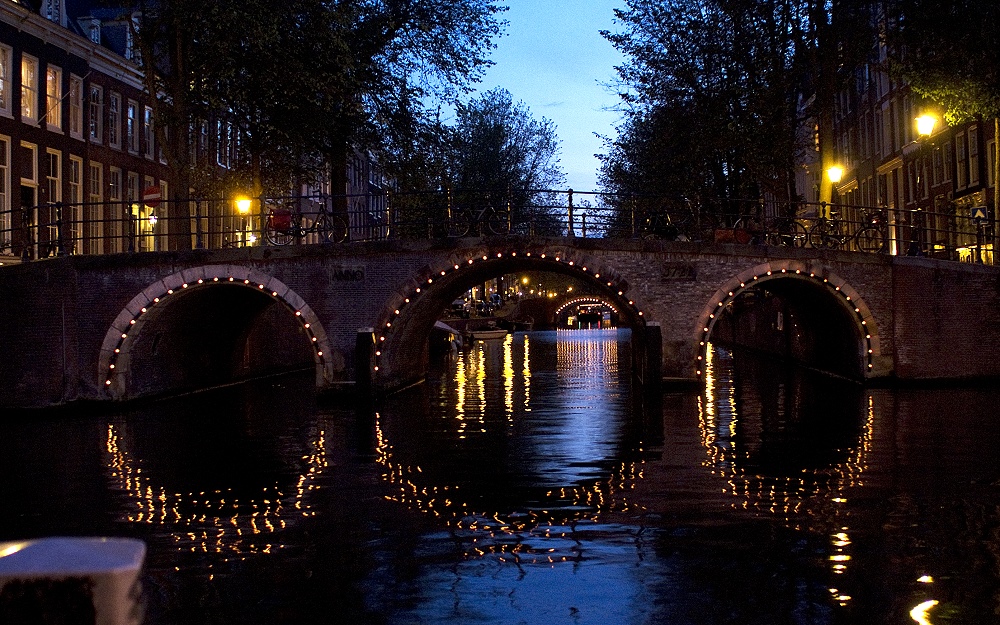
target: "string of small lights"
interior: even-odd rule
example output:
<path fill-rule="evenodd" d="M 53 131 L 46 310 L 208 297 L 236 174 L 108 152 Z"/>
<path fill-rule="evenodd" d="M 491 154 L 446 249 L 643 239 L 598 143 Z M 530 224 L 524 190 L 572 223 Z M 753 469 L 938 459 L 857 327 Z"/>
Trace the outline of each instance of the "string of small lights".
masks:
<path fill-rule="evenodd" d="M 276 278 L 257 275 L 249 269 L 236 266 L 207 266 L 176 273 L 150 286 L 132 300 L 119 315 L 104 339 L 99 365 L 105 388 L 114 396 L 121 396 L 125 392 L 124 383 L 115 385 L 115 381 L 123 372 L 120 365 L 130 346 L 130 337 L 137 336 L 152 309 L 178 294 L 219 284 L 237 285 L 267 294 L 293 312 L 311 344 L 316 364 L 322 376 L 326 376 L 329 363 L 325 353 L 329 350 L 327 336 L 316 314 L 298 295 Z"/>
<path fill-rule="evenodd" d="M 732 304 L 739 295 L 767 281 L 779 278 L 795 276 L 813 281 L 841 299 L 848 309 L 852 311 L 864 337 L 865 363 L 868 374 L 873 371 L 878 340 L 873 337 L 875 330 L 874 320 L 870 311 L 857 292 L 844 280 L 829 272 L 811 271 L 798 267 L 773 267 L 766 265 L 755 269 L 753 273 L 738 279 L 716 293 L 713 299 L 715 305 L 703 314 L 699 322 L 698 338 L 699 342 L 695 363 L 696 375 L 701 379 L 704 375 L 704 364 L 712 331 L 721 311 Z"/>
<path fill-rule="evenodd" d="M 392 331 L 394 321 L 402 314 L 404 308 L 420 298 L 421 294 L 435 282 L 456 272 L 461 272 L 474 267 L 479 268 L 481 263 L 488 263 L 520 256 L 517 251 L 502 251 L 457 259 L 434 271 L 424 279 L 417 281 L 419 285 L 403 296 L 399 306 L 394 308 L 377 324 L 378 328 L 373 372 L 377 375 L 382 365 L 385 346 Z M 577 259 L 566 258 L 562 253 L 551 254 L 544 252 L 540 253 L 524 252 L 521 257 L 543 261 L 535 270 L 544 271 L 546 264 L 560 265 L 560 269 L 573 268 L 589 281 L 594 281 L 616 293 L 620 297 L 625 298 L 625 287 L 623 282 L 607 276 L 588 268 L 586 264 L 578 263 Z M 636 316 L 644 321 L 644 312 L 638 308 L 634 300 L 630 299 L 626 302 Z"/>

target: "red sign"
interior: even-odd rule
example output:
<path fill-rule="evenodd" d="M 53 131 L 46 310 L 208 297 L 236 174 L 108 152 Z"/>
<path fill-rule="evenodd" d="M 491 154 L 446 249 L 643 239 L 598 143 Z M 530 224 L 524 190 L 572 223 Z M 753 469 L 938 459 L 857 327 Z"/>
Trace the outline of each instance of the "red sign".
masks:
<path fill-rule="evenodd" d="M 155 209 L 160 203 L 161 199 L 161 191 L 159 187 L 155 186 L 150 186 L 143 190 L 143 201 L 145 205 Z"/>

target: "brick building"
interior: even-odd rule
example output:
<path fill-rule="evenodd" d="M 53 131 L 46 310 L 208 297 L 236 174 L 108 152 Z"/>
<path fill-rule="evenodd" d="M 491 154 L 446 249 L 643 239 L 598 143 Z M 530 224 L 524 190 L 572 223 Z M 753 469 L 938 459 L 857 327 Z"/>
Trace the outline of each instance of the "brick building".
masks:
<path fill-rule="evenodd" d="M 134 62 L 127 14 L 91 11 L 88 7 L 75 14 L 65 0 L 0 0 L 0 246 L 2 254 L 36 258 L 54 253 L 60 230 L 65 251 L 76 253 L 107 253 L 155 246 L 150 208 L 141 203 L 143 191 L 156 186 L 165 197 L 170 183 L 168 170 L 155 144 L 152 109 L 143 88 L 141 75 Z"/>
<path fill-rule="evenodd" d="M 946 124 L 940 110 L 910 91 L 908 86 L 887 73 L 887 51 L 884 42 L 874 47 L 868 62 L 851 70 L 836 102 L 834 122 L 836 160 L 844 169 L 844 176 L 835 186 L 834 202 L 845 204 L 845 218 L 858 222 L 865 220 L 863 207 L 881 207 L 889 217 L 894 253 L 907 253 L 906 242 L 911 242 L 912 252 L 956 260 L 975 261 L 978 255 L 989 261 L 992 257 L 992 235 L 986 219 L 981 224 L 972 218 L 981 209 L 992 215 L 996 178 L 994 123 L 973 122 L 952 127 Z M 938 120 L 931 134 L 923 137 L 918 132 L 915 118 L 925 114 L 934 115 Z"/>

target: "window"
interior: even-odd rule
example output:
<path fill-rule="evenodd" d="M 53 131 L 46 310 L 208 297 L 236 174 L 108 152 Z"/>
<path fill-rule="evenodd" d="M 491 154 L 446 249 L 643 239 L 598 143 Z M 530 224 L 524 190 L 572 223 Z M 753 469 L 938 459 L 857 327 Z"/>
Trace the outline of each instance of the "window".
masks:
<path fill-rule="evenodd" d="M 968 175 L 967 171 L 968 161 L 966 139 L 965 133 L 958 133 L 955 138 L 956 177 L 956 189 L 960 190 L 965 189 L 968 183 Z"/>
<path fill-rule="evenodd" d="M 69 157 L 70 166 L 69 179 L 69 196 L 68 201 L 73 204 L 78 205 L 83 204 L 83 181 L 82 176 L 83 164 L 82 157 L 72 156 Z"/>
<path fill-rule="evenodd" d="M 12 50 L 9 46 L 0 45 L 0 114 L 7 116 L 11 116 L 12 87 L 11 78 L 11 68 Z"/>
<path fill-rule="evenodd" d="M 48 167 L 46 175 L 46 180 L 47 184 L 46 188 L 47 194 L 46 201 L 53 203 L 62 201 L 62 169 L 61 152 L 51 149 L 46 150 L 48 163 Z"/>
<path fill-rule="evenodd" d="M 122 169 L 115 167 L 109 167 L 108 184 L 108 197 L 111 202 L 120 202 L 122 199 Z"/>
<path fill-rule="evenodd" d="M 10 199 L 10 170 L 9 166 L 10 146 L 10 138 L 6 136 L 0 136 L 0 231 L 5 233 L 0 235 L 0 239 L 10 239 L 10 231 L 12 227 Z"/>
<path fill-rule="evenodd" d="M 83 82 L 82 78 L 71 74 L 69 84 L 69 131 L 71 136 L 79 139 L 83 139 Z"/>
<path fill-rule="evenodd" d="M 63 0 L 44 0 L 42 8 L 42 15 L 47 19 L 63 26 L 67 24 L 64 4 Z"/>
<path fill-rule="evenodd" d="M 129 171 L 127 175 L 127 198 L 131 204 L 141 201 L 140 177 L 137 172 Z"/>
<path fill-rule="evenodd" d="M 968 144 L 969 162 L 968 166 L 969 178 L 969 186 L 975 186 L 979 184 L 980 178 L 979 145 L 979 135 L 977 126 L 971 126 L 968 131 Z"/>
<path fill-rule="evenodd" d="M 103 253 L 105 248 L 104 241 L 103 180 L 103 167 L 101 163 L 91 161 L 88 168 L 87 193 L 87 202 L 85 206 L 84 253 Z"/>
<path fill-rule="evenodd" d="M 50 130 L 60 130 L 62 122 L 62 71 L 57 67 L 49 65 L 46 70 L 46 121 L 47 125 Z"/>
<path fill-rule="evenodd" d="M 88 202 L 95 203 L 99 203 L 103 201 L 103 164 L 92 161 L 89 165 L 89 189 Z"/>
<path fill-rule="evenodd" d="M 21 70 L 21 116 L 23 121 L 28 122 L 34 122 L 38 120 L 38 60 L 26 55 L 22 57 Z"/>
<path fill-rule="evenodd" d="M 129 152 L 138 154 L 139 149 L 139 139 L 137 126 L 138 104 L 133 100 L 128 100 L 126 112 L 126 139 Z"/>
<path fill-rule="evenodd" d="M 20 144 L 22 151 L 19 156 L 21 171 L 21 185 L 32 186 L 37 186 L 38 180 L 38 172 L 37 145 L 22 141 Z"/>
<path fill-rule="evenodd" d="M 89 108 L 89 137 L 92 142 L 101 143 L 103 136 L 103 89 L 99 86 L 95 85 L 91 85 L 89 93 L 90 97 Z"/>
<path fill-rule="evenodd" d="M 230 161 L 230 127 L 228 123 L 224 121 L 217 121 L 218 134 L 217 141 L 217 165 L 228 169 Z"/>
<path fill-rule="evenodd" d="M 996 144 L 995 140 L 990 140 L 986 146 L 986 160 L 988 164 L 987 169 L 987 185 L 992 188 L 996 186 L 996 168 L 997 164 L 996 159 Z"/>
<path fill-rule="evenodd" d="M 109 112 L 108 121 L 108 141 L 110 146 L 116 148 L 121 148 L 121 142 L 120 132 L 121 126 L 121 95 L 112 91 L 110 95 L 108 105 Z"/>
<path fill-rule="evenodd" d="M 953 170 L 953 145 L 950 141 L 944 144 L 944 162 L 943 181 L 947 182 L 952 180 Z"/>
<path fill-rule="evenodd" d="M 154 154 L 153 135 L 153 110 L 148 106 L 144 108 L 143 129 L 143 137 L 145 153 L 146 158 L 152 159 Z"/>

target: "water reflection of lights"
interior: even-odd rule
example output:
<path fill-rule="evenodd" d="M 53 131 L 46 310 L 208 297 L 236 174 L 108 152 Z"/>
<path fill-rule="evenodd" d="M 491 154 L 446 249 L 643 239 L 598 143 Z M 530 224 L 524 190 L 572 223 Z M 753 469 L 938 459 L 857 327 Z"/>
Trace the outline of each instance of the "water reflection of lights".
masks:
<path fill-rule="evenodd" d="M 639 512 L 645 509 L 628 501 L 627 493 L 642 476 L 642 462 L 622 463 L 616 467 L 609 478 L 589 484 L 554 489 L 545 493 L 545 499 L 535 504 L 531 509 L 506 512 L 474 510 L 463 498 L 460 486 L 456 484 L 428 485 L 422 477 L 423 471 L 420 466 L 408 466 L 395 461 L 392 447 L 381 426 L 381 416 L 376 413 L 376 460 L 383 468 L 382 478 L 396 488 L 394 494 L 386 495 L 387 499 L 441 519 L 456 536 L 466 541 L 465 557 L 476 557 L 492 554 L 506 554 L 515 557 L 518 563 L 551 563 L 579 559 L 575 556 L 557 554 L 552 548 L 540 549 L 531 546 L 532 539 L 547 538 L 571 538 L 584 530 L 586 523 L 597 523 L 602 513 L 617 512 Z"/>
<path fill-rule="evenodd" d="M 495 554 L 502 562 L 533 563 L 550 563 L 579 560 L 579 545 L 574 540 L 603 514 L 614 512 L 641 512 L 645 509 L 631 502 L 628 495 L 642 475 L 643 462 L 620 462 L 609 471 L 609 477 L 582 484 L 547 490 L 529 508 L 510 511 L 478 510 L 459 484 L 430 484 L 421 466 L 399 462 L 384 428 L 382 415 L 377 413 L 375 426 L 376 460 L 383 468 L 382 478 L 394 487 L 386 499 L 439 518 L 464 545 L 467 558 Z M 457 387 L 457 404 L 454 413 L 459 420 L 456 435 L 462 439 L 475 432 L 485 431 L 489 423 L 486 412 L 490 402 L 496 402 L 496 409 L 502 405 L 507 425 L 513 425 L 515 414 L 530 412 L 530 382 L 529 337 L 524 335 L 522 368 L 518 373 L 514 367 L 513 335 L 509 335 L 503 344 L 498 370 L 486 373 L 491 349 L 500 348 L 499 342 L 488 348 L 482 342 L 460 354 L 452 380 Z M 557 341 L 558 370 L 599 368 L 607 372 L 616 372 L 618 355 L 615 330 L 581 341 Z M 533 539 L 564 539 L 573 547 L 555 549 L 532 546 Z M 503 398 L 486 392 L 489 381 L 497 374 L 502 378 Z M 524 405 L 515 407 L 514 396 L 517 388 L 524 389 Z"/>
<path fill-rule="evenodd" d="M 921 603 L 910 610 L 909 615 L 914 621 L 920 625 L 932 625 L 928 615 L 929 610 L 940 603 L 936 600 L 929 600 Z"/>
<path fill-rule="evenodd" d="M 156 524 L 170 527 L 172 539 L 179 550 L 240 556 L 253 553 L 270 553 L 282 547 L 272 537 L 298 518 L 316 516 L 308 502 L 308 493 L 321 487 L 314 480 L 327 466 L 325 433 L 319 429 L 310 445 L 311 449 L 305 457 L 306 471 L 298 476 L 294 486 L 283 490 L 280 486 L 263 487 L 258 494 L 241 498 L 236 497 L 231 489 L 185 493 L 171 493 L 159 486 L 126 449 L 118 428 L 113 424 L 108 424 L 106 447 L 108 456 L 107 467 L 110 477 L 134 504 L 134 508 L 124 513 L 123 520 L 132 523 Z"/>
<path fill-rule="evenodd" d="M 699 422 L 707 458 L 703 464 L 727 482 L 722 491 L 735 497 L 732 507 L 780 517 L 787 527 L 820 531 L 830 536 L 830 569 L 836 575 L 844 575 L 851 560 L 849 528 L 838 520 L 845 515 L 846 490 L 863 484 L 862 475 L 867 467 L 866 458 L 871 449 L 874 414 L 873 398 L 868 396 L 867 413 L 857 445 L 850 449 L 847 458 L 838 464 L 818 469 L 803 469 L 798 477 L 753 474 L 737 464 L 736 434 L 739 418 L 731 361 L 727 358 L 719 358 L 711 343 L 706 350 L 703 394 L 699 399 Z M 831 587 L 830 593 L 839 604 L 846 605 L 852 598 Z"/>

